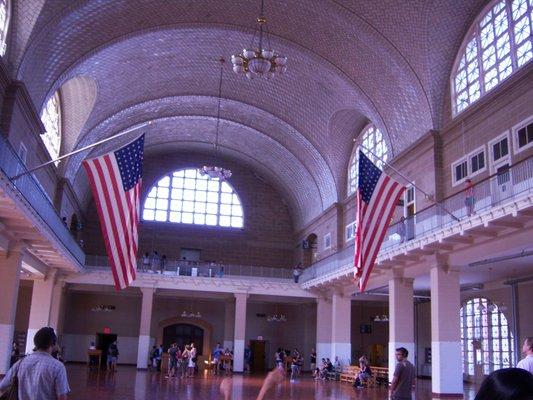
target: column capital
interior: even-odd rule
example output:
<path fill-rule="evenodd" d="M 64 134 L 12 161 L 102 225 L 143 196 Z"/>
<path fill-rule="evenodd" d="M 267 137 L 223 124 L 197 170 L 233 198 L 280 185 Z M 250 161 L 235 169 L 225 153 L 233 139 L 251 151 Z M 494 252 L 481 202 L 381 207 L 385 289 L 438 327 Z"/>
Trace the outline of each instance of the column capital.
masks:
<path fill-rule="evenodd" d="M 140 287 L 141 293 L 142 293 L 144 297 L 144 295 L 154 295 L 156 291 L 157 290 L 153 287 Z"/>
<path fill-rule="evenodd" d="M 449 260 L 449 256 L 436 252 L 432 255 L 427 257 L 431 265 L 431 268 L 443 268 L 448 266 Z"/>
<path fill-rule="evenodd" d="M 234 293 L 234 295 L 235 299 L 239 300 L 240 299 L 248 299 L 249 297 L 249 293 Z"/>

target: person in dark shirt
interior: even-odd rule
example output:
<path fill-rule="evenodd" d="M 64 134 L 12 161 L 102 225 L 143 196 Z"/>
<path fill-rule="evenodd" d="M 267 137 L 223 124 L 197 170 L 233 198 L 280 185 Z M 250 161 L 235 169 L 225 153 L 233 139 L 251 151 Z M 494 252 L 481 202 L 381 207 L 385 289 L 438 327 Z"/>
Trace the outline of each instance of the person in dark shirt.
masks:
<path fill-rule="evenodd" d="M 413 365 L 407 360 L 408 354 L 408 350 L 402 347 L 396 349 L 396 358 L 398 362 L 396 365 L 392 382 L 390 387 L 391 397 L 392 400 L 412 400 L 412 394 L 415 384 L 415 370 Z"/>
<path fill-rule="evenodd" d="M 169 364 L 168 375 L 166 375 L 166 378 L 175 377 L 175 374 L 177 366 L 178 361 L 177 356 L 178 350 L 177 345 L 176 343 L 172 343 L 172 344 L 168 351 L 169 357 Z"/>

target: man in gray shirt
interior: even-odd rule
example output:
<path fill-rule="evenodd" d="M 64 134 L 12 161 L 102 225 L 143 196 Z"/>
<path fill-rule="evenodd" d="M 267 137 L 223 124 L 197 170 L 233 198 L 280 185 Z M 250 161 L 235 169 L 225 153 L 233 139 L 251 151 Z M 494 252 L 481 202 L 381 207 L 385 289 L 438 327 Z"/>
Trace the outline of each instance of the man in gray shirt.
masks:
<path fill-rule="evenodd" d="M 38 330 L 34 337 L 34 343 L 36 348 L 32 354 L 25 357 L 14 364 L 0 383 L 0 394 L 5 392 L 11 387 L 15 375 L 18 379 L 18 398 L 26 400 L 66 400 L 70 389 L 68 382 L 65 368 L 62 363 L 51 356 L 52 350 L 56 343 L 57 338 L 53 328 L 45 327 Z"/>
<path fill-rule="evenodd" d="M 408 350 L 402 347 L 396 349 L 396 358 L 398 362 L 395 369 L 390 389 L 393 400 L 412 400 L 412 390 L 414 389 L 415 381 L 415 370 L 413 365 L 407 360 L 408 354 Z"/>

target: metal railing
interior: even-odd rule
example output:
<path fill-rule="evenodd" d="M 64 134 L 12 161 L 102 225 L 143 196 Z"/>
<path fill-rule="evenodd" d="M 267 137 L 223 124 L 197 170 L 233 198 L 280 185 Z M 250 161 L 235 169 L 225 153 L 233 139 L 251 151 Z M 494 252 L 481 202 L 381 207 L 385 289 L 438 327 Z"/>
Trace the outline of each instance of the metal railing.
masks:
<path fill-rule="evenodd" d="M 468 216 L 482 212 L 512 199 L 517 196 L 533 192 L 533 157 L 528 157 L 515 165 L 490 176 L 474 185 L 472 190 L 462 190 L 448 197 L 441 202 L 443 208 L 434 204 L 401 221 L 396 222 L 389 227 L 380 251 L 390 250 L 396 246 L 427 234 L 447 227 Z M 335 271 L 353 262 L 354 248 L 353 243 L 339 251 L 322 259 L 305 269 L 300 280 L 304 282 Z M 444 209 L 450 212 L 456 219 L 449 214 Z"/>
<path fill-rule="evenodd" d="M 210 262 L 175 260 L 167 259 L 163 266 L 159 259 L 149 259 L 149 263 L 145 264 L 142 258 L 137 259 L 137 273 L 144 274 L 161 274 L 167 276 L 220 277 L 229 276 L 241 276 L 271 278 L 282 279 L 293 279 L 292 269 L 259 266 L 215 263 Z M 99 255 L 86 255 L 86 266 L 89 268 L 96 268 L 108 270 L 109 266 L 109 262 L 107 256 Z"/>
<path fill-rule="evenodd" d="M 64 224 L 53 205 L 36 178 L 31 174 L 26 174 L 11 182 L 11 184 L 27 201 L 39 216 L 48 226 L 57 238 L 71 254 L 82 266 L 85 264 L 85 254 L 69 230 Z M 10 144 L 4 137 L 0 135 L 0 168 L 6 177 L 11 177 L 27 170 L 24 164 Z"/>

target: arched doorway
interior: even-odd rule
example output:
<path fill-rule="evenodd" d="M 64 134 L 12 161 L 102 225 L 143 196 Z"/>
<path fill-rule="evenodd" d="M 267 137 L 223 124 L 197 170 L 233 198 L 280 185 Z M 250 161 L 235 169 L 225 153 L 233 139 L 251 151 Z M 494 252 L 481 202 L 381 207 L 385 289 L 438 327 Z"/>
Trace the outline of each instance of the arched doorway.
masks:
<path fill-rule="evenodd" d="M 178 323 L 164 327 L 163 332 L 163 345 L 164 349 L 169 348 L 172 343 L 176 343 L 182 350 L 186 344 L 195 343 L 195 346 L 198 350 L 198 355 L 202 355 L 204 346 L 204 329 L 195 325 L 183 323 Z"/>
<path fill-rule="evenodd" d="M 156 338 L 157 343 L 167 345 L 164 339 L 164 334 L 165 328 L 177 325 L 190 325 L 203 330 L 203 343 L 200 347 L 200 343 L 195 343 L 198 350 L 198 354 L 208 356 L 210 355 L 212 347 L 212 336 L 213 328 L 211 324 L 202 319 L 178 317 L 161 320 L 158 325 L 158 330 Z"/>
<path fill-rule="evenodd" d="M 317 235 L 313 233 L 306 238 L 303 243 L 303 267 L 307 267 L 317 261 Z"/>

